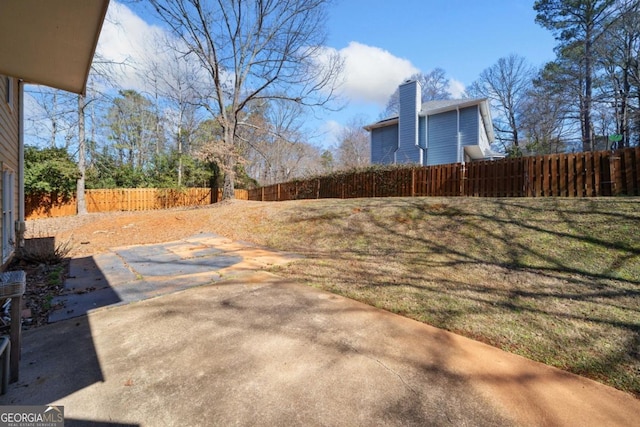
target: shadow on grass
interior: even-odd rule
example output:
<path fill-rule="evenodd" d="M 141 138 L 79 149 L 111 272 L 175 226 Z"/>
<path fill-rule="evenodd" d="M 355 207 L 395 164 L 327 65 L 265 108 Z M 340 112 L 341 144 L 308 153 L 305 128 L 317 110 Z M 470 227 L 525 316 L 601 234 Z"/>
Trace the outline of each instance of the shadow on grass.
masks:
<path fill-rule="evenodd" d="M 450 330 L 612 385 L 640 396 L 640 236 L 638 230 L 640 201 L 626 199 L 588 200 L 545 199 L 532 200 L 506 199 L 421 199 L 365 199 L 344 201 L 329 215 L 321 207 L 305 206 L 305 212 L 297 217 L 297 224 L 304 230 L 306 220 L 320 231 L 306 243 L 308 260 L 284 269 L 284 273 L 334 292 Z M 321 238 L 332 243 L 324 246 Z"/>

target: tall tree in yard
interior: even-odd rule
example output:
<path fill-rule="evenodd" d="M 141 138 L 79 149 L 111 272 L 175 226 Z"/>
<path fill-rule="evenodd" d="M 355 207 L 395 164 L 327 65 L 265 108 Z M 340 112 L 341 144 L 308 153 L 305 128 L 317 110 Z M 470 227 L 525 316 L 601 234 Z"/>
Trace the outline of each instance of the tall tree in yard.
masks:
<path fill-rule="evenodd" d="M 546 69 L 540 72 L 541 77 L 534 79 L 532 87 L 527 94 L 522 107 L 527 114 L 523 114 L 520 124 L 522 126 L 524 147 L 529 154 L 554 154 L 564 152 L 568 147 L 571 135 L 575 133 L 572 124 L 576 122 L 571 117 L 571 112 L 568 107 L 570 103 L 566 102 L 565 91 L 558 91 L 553 82 L 544 75 L 553 71 Z"/>
<path fill-rule="evenodd" d="M 110 132 L 109 138 L 113 141 L 118 152 L 119 165 L 125 165 L 133 169 L 142 170 L 148 165 L 160 141 L 157 140 L 158 134 L 156 130 L 158 118 L 150 101 L 138 92 L 131 90 L 120 91 L 120 95 L 113 100 L 113 104 L 109 110 L 107 118 Z"/>
<path fill-rule="evenodd" d="M 199 70 L 198 65 L 194 60 L 188 61 L 179 53 L 177 47 L 172 44 L 175 40 L 161 40 L 157 42 L 163 46 L 157 49 L 168 49 L 167 55 L 171 63 L 165 64 L 156 60 L 157 52 L 146 61 L 150 69 L 144 71 L 152 76 L 156 84 L 156 93 L 166 101 L 166 109 L 164 113 L 164 119 L 174 146 L 172 150 L 177 157 L 177 185 L 181 187 L 184 183 L 185 166 L 183 163 L 192 152 L 191 142 L 198 125 L 198 103 L 200 88 L 197 87 Z"/>
<path fill-rule="evenodd" d="M 629 147 L 634 139 L 638 141 L 640 129 L 634 126 L 634 117 L 640 117 L 640 60 L 640 0 L 618 0 L 616 4 L 618 11 L 618 17 L 605 34 L 597 42 L 595 48 L 599 58 L 599 63 L 604 71 L 603 79 L 605 83 L 603 90 L 603 104 L 611 107 L 615 127 L 613 131 L 621 136 L 621 140 L 614 144 L 612 148 L 620 148 Z"/>
<path fill-rule="evenodd" d="M 534 4 L 534 9 L 537 13 L 536 22 L 553 32 L 560 45 L 557 52 L 560 56 L 567 47 L 573 52 L 579 51 L 578 59 L 581 71 L 581 87 L 580 110 L 582 143 L 584 152 L 594 150 L 592 112 L 594 69 L 596 61 L 594 45 L 602 35 L 611 21 L 616 0 L 537 0 Z"/>
<path fill-rule="evenodd" d="M 370 164 L 370 142 L 368 132 L 364 129 L 365 121 L 363 117 L 353 117 L 337 136 L 337 145 L 338 163 L 340 167 L 347 169 L 361 167 Z"/>
<path fill-rule="evenodd" d="M 514 54 L 501 58 L 492 66 L 482 71 L 478 79 L 470 87 L 468 91 L 470 96 L 488 98 L 498 113 L 494 119 L 494 126 L 498 138 L 508 153 L 517 154 L 521 151 L 520 143 L 521 119 L 528 92 L 531 88 L 534 70 L 523 57 Z"/>
<path fill-rule="evenodd" d="M 209 80 L 210 96 L 203 104 L 220 127 L 221 141 L 208 144 L 208 154 L 216 160 L 224 171 L 223 199 L 234 198 L 234 176 L 241 157 L 241 131 L 246 111 L 252 102 L 268 102 L 275 99 L 310 107 L 327 106 L 332 99 L 341 64 L 339 57 L 327 57 L 327 51 L 323 46 L 325 39 L 324 21 L 329 0 L 261 0 L 253 1 L 231 0 L 149 0 L 156 12 L 183 44 L 183 51 L 196 56 Z"/>
<path fill-rule="evenodd" d="M 242 121 L 246 124 L 238 136 L 243 143 L 242 157 L 246 164 L 246 171 L 262 185 L 268 185 L 286 181 L 307 175 L 315 171 L 320 155 L 317 149 L 305 141 L 303 128 L 304 122 L 299 105 L 278 100 L 274 100 L 268 104 L 252 106 L 247 117 L 243 117 Z"/>

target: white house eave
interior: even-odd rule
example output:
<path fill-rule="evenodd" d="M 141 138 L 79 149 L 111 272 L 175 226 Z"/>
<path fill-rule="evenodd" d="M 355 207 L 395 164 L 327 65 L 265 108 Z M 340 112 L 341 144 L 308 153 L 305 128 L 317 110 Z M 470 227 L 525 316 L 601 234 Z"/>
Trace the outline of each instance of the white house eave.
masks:
<path fill-rule="evenodd" d="M 430 109 L 426 111 L 420 111 L 418 115 L 424 117 L 445 112 L 451 111 L 455 111 L 459 109 L 482 104 L 486 99 L 473 99 L 467 101 L 461 100 L 461 102 L 450 105 L 445 106 L 438 108 Z"/>
<path fill-rule="evenodd" d="M 464 108 L 478 105 L 481 117 L 484 123 L 489 143 L 490 145 L 495 141 L 495 137 L 492 123 L 492 119 L 488 102 L 488 99 L 484 98 L 485 99 L 475 99 L 435 109 L 431 109 L 427 111 L 418 112 L 420 117 L 425 117 L 449 111 L 455 111 Z M 385 127 L 398 124 L 398 117 L 395 117 L 379 121 L 375 123 L 364 126 L 365 130 L 370 131 L 374 129 Z"/>
<path fill-rule="evenodd" d="M 488 140 L 491 145 L 495 140 L 494 130 L 493 128 L 492 119 L 489 106 L 489 101 L 485 99 L 480 105 L 480 112 L 487 134 Z"/>
<path fill-rule="evenodd" d="M 385 127 L 393 125 L 397 125 L 399 123 L 399 119 L 397 117 L 395 118 L 388 119 L 371 124 L 367 125 L 363 127 L 365 130 L 370 131 L 374 129 Z"/>
<path fill-rule="evenodd" d="M 87 80 L 98 39 L 110 0 L 18 0 L 0 2 L 0 74 L 16 77 L 30 83 L 40 84 L 81 94 L 85 92 Z"/>
<path fill-rule="evenodd" d="M 485 156 L 481 149 L 478 145 L 473 145 L 475 146 L 465 146 L 464 148 L 464 152 L 473 160 L 480 160 L 485 158 Z"/>

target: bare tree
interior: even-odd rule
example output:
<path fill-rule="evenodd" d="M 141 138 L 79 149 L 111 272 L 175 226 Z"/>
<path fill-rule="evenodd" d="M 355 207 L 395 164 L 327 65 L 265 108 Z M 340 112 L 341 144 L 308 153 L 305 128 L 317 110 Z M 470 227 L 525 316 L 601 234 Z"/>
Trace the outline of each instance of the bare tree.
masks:
<path fill-rule="evenodd" d="M 417 73 L 411 76 L 410 79 L 419 81 L 421 85 L 421 96 L 422 102 L 434 100 L 443 100 L 451 97 L 449 90 L 449 80 L 446 76 L 446 72 L 441 68 L 436 68 L 426 74 L 422 73 Z M 389 99 L 383 115 L 385 118 L 399 113 L 399 91 L 397 88 Z"/>
<path fill-rule="evenodd" d="M 337 156 L 338 166 L 345 169 L 361 167 L 370 164 L 370 142 L 368 132 L 364 129 L 365 121 L 363 117 L 353 117 L 341 131 L 338 136 L 337 147 Z"/>
<path fill-rule="evenodd" d="M 32 113 L 26 120 L 25 132 L 27 137 L 36 141 L 43 145 L 51 147 L 61 147 L 68 148 L 75 136 L 76 126 L 76 96 L 67 92 L 42 86 L 29 85 L 27 92 L 31 99 L 37 104 L 37 108 L 31 109 Z"/>
<path fill-rule="evenodd" d="M 526 112 L 519 124 L 522 128 L 522 141 L 523 149 L 529 154 L 551 154 L 565 152 L 570 141 L 571 135 L 575 133 L 575 129 L 571 124 L 576 122 L 572 120 L 568 120 L 570 113 L 566 100 L 562 93 L 555 93 L 552 88 L 547 87 L 545 80 L 536 80 L 537 84 L 530 89 L 523 103 L 523 108 Z"/>
<path fill-rule="evenodd" d="M 520 120 L 523 113 L 523 104 L 531 87 L 535 69 L 527 63 L 526 59 L 515 54 L 511 54 L 498 60 L 494 65 L 482 71 L 478 79 L 468 89 L 469 96 L 488 98 L 497 112 L 494 116 L 494 127 L 498 138 L 506 149 L 516 153 L 520 151 Z"/>
<path fill-rule="evenodd" d="M 243 143 L 242 158 L 246 165 L 247 173 L 264 185 L 277 183 L 304 176 L 316 171 L 320 158 L 320 151 L 305 141 L 302 117 L 299 104 L 290 103 L 280 100 L 274 100 L 268 104 L 254 105 L 248 115 L 242 119 L 243 127 L 239 137 Z"/>
<path fill-rule="evenodd" d="M 200 82 L 199 64 L 185 57 L 180 53 L 175 40 L 168 37 L 163 40 L 158 40 L 156 50 L 144 60 L 145 66 L 142 71 L 151 81 L 156 102 L 156 113 L 164 122 L 170 135 L 169 139 L 173 141 L 178 160 L 177 171 L 177 186 L 183 185 L 184 165 L 184 155 L 190 153 L 192 140 L 199 123 L 198 108 L 201 90 L 198 86 Z M 163 103 L 164 110 L 161 115 L 159 102 Z"/>
<path fill-rule="evenodd" d="M 94 105 L 100 101 L 105 99 L 104 93 L 94 89 L 96 85 L 113 86 L 114 80 L 114 67 L 126 65 L 123 63 L 118 63 L 108 60 L 98 53 L 96 53 L 92 61 L 87 90 L 87 94 L 82 94 L 78 95 L 77 104 L 78 162 L 79 177 L 76 184 L 77 215 L 84 215 L 88 213 L 86 203 L 85 192 L 87 160 L 86 119 L 87 108 L 91 106 L 92 117 L 91 130 L 94 134 L 91 139 L 91 143 L 95 143 L 95 135 L 96 124 L 93 115 L 95 112 Z"/>
<path fill-rule="evenodd" d="M 197 57 L 209 80 L 213 95 L 203 105 L 217 122 L 221 131 L 221 140 L 207 145 L 207 154 L 217 160 L 224 172 L 223 199 L 234 198 L 234 180 L 236 168 L 241 158 L 241 142 L 239 136 L 242 125 L 242 114 L 252 102 L 267 102 L 278 99 L 311 107 L 326 106 L 333 98 L 336 79 L 341 69 L 341 60 L 337 55 L 327 58 L 327 50 L 323 48 L 326 34 L 324 28 L 326 9 L 330 0 L 261 0 L 248 2 L 239 0 L 149 0 L 156 12 L 183 44 L 183 53 Z"/>

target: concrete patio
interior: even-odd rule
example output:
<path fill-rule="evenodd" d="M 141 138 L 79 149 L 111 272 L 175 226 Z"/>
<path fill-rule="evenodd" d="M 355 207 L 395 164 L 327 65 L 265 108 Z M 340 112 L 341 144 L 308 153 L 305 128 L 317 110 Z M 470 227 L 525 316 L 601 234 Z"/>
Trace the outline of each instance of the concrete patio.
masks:
<path fill-rule="evenodd" d="M 84 266 L 77 270 L 70 287 L 79 290 L 88 283 L 105 282 L 93 290 L 68 294 L 86 298 L 62 313 L 72 318 L 25 332 L 19 383 L 12 384 L 8 394 L 0 397 L 0 404 L 64 404 L 66 425 L 198 426 L 223 425 L 562 425 L 631 425 L 640 419 L 640 401 L 620 391 L 462 337 L 342 297 L 282 279 L 262 270 L 268 265 L 290 261 L 293 257 L 207 235 L 172 243 L 115 249 L 94 259 L 97 270 Z M 100 298 L 108 293 L 115 302 Z"/>

